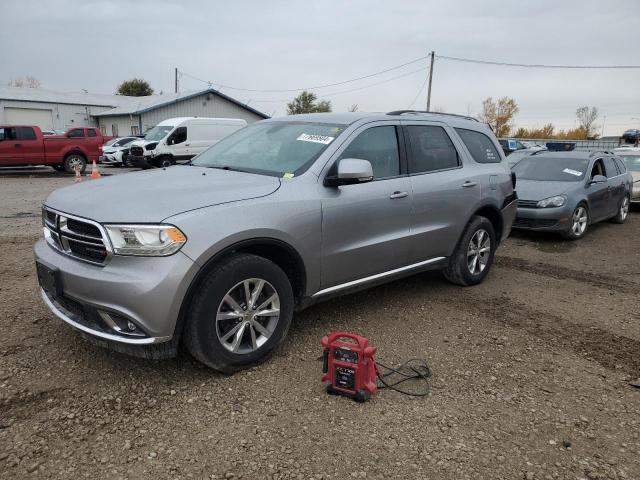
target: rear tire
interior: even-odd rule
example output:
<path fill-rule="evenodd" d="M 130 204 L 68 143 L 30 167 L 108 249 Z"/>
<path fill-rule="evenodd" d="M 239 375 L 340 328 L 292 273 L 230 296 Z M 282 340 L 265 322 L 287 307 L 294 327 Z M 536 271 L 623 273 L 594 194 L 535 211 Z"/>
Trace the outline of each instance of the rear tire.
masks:
<path fill-rule="evenodd" d="M 171 166 L 175 164 L 175 162 L 171 156 L 162 156 L 154 160 L 154 166 L 155 166 L 159 168 L 166 168 Z"/>
<path fill-rule="evenodd" d="M 487 275 L 492 265 L 497 244 L 493 225 L 486 217 L 474 216 L 467 225 L 449 262 L 443 273 L 446 279 L 452 283 L 463 286 L 469 286 L 481 283 Z"/>
<path fill-rule="evenodd" d="M 289 279 L 279 266 L 265 258 L 248 254 L 235 254 L 214 267 L 199 285 L 191 301 L 187 315 L 183 341 L 188 350 L 195 358 L 209 367 L 224 373 L 231 373 L 247 368 L 265 361 L 282 342 L 286 335 L 292 320 L 294 307 L 294 294 Z"/>
<path fill-rule="evenodd" d="M 80 154 L 73 153 L 65 157 L 63 165 L 64 169 L 67 173 L 75 174 L 75 167 L 78 166 L 81 174 L 85 172 L 87 161 L 85 157 Z"/>
<path fill-rule="evenodd" d="M 629 213 L 630 209 L 630 200 L 628 195 L 625 195 L 622 200 L 618 209 L 617 215 L 610 220 L 614 223 L 621 224 L 625 223 Z"/>

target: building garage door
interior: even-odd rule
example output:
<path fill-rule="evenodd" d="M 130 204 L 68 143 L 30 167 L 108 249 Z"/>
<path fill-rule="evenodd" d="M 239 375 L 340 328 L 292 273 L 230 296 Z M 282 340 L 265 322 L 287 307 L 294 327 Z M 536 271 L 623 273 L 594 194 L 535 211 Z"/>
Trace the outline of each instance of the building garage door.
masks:
<path fill-rule="evenodd" d="M 4 107 L 4 122 L 8 124 L 37 125 L 42 129 L 52 130 L 53 126 L 52 110 L 48 109 L 20 108 L 12 107 Z"/>

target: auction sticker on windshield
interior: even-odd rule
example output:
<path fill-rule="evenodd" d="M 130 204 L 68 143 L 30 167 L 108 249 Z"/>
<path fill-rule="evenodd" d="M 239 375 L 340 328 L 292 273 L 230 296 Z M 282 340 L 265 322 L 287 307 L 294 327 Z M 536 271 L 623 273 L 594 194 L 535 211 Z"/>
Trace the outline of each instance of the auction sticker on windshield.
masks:
<path fill-rule="evenodd" d="M 581 176 L 582 174 L 583 173 L 569 168 L 565 168 L 562 172 L 567 173 L 576 176 Z"/>
<path fill-rule="evenodd" d="M 329 144 L 335 137 L 319 135 L 309 134 L 303 133 L 295 140 L 324 144 Z"/>

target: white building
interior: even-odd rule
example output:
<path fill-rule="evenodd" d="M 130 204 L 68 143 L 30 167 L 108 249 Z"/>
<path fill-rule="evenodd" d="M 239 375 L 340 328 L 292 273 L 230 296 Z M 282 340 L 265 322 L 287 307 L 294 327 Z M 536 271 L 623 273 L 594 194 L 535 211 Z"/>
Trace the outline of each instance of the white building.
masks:
<path fill-rule="evenodd" d="M 74 126 L 99 126 L 104 134 L 113 136 L 139 134 L 167 118 L 188 116 L 234 118 L 244 119 L 249 123 L 268 118 L 268 116 L 212 88 L 194 92 L 160 94 L 143 97 L 81 93 L 64 93 L 41 89 L 6 87 L 0 87 L 0 124 L 18 124 L 35 125 L 47 130 L 65 131 Z"/>

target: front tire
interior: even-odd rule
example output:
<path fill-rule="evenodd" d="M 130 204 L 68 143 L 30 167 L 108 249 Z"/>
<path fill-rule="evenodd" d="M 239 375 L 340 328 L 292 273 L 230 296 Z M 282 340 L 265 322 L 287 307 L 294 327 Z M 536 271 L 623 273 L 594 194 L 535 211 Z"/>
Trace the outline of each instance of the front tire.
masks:
<path fill-rule="evenodd" d="M 213 369 L 226 373 L 232 373 L 265 361 L 285 337 L 292 320 L 294 307 L 294 297 L 291 284 L 286 274 L 276 264 L 265 258 L 248 254 L 235 254 L 220 263 L 211 270 L 197 288 L 187 314 L 184 336 L 185 346 L 196 359 Z"/>
<path fill-rule="evenodd" d="M 166 168 L 171 166 L 175 163 L 172 157 L 168 156 L 162 156 L 154 160 L 154 166 L 158 167 L 159 168 Z"/>
<path fill-rule="evenodd" d="M 628 195 L 625 195 L 622 200 L 616 216 L 612 218 L 612 222 L 619 224 L 624 224 L 628 216 L 630 209 L 630 200 Z"/>
<path fill-rule="evenodd" d="M 585 204 L 581 203 L 574 210 L 571 217 L 571 222 L 568 230 L 562 234 L 565 239 L 575 240 L 582 238 L 585 234 L 589 225 L 589 212 Z"/>
<path fill-rule="evenodd" d="M 85 172 L 87 161 L 83 155 L 79 154 L 69 154 L 64 160 L 64 170 L 68 173 L 74 174 L 76 166 L 79 168 L 81 174 Z"/>
<path fill-rule="evenodd" d="M 443 272 L 446 279 L 452 283 L 464 286 L 469 286 L 481 283 L 487 275 L 492 265 L 497 244 L 495 233 L 492 223 L 485 217 L 474 215 L 467 226 L 447 266 Z"/>

